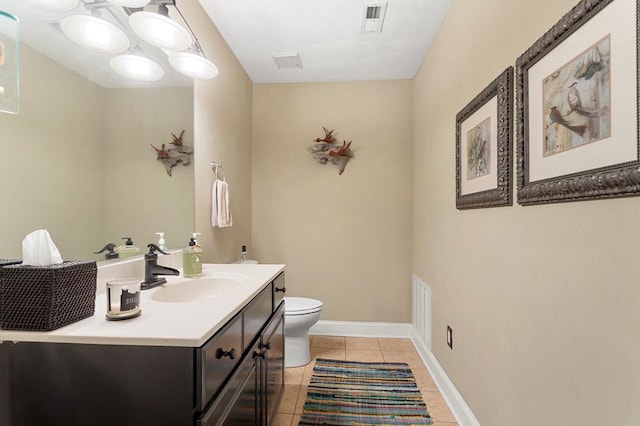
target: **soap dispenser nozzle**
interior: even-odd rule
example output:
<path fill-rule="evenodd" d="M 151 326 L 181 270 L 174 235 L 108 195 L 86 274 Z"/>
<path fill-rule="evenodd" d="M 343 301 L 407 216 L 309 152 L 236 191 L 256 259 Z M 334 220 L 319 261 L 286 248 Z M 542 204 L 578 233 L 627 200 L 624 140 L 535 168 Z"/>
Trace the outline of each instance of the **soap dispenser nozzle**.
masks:
<path fill-rule="evenodd" d="M 164 235 L 164 232 L 156 232 L 156 236 L 157 234 L 159 236 L 158 245 L 162 250 L 166 250 Z"/>
<path fill-rule="evenodd" d="M 195 240 L 195 245 L 199 245 L 197 240 L 197 236 L 201 235 L 201 233 L 193 232 L 192 234 L 192 238 L 194 242 Z"/>

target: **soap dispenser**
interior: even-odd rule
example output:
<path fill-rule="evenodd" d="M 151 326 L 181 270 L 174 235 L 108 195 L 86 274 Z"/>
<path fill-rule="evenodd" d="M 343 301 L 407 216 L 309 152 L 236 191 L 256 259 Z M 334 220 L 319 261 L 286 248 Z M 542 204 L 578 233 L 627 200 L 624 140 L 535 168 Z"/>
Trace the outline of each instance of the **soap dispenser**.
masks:
<path fill-rule="evenodd" d="M 156 236 L 157 234 L 159 236 L 158 245 L 159 246 L 161 250 L 166 250 L 166 243 L 164 237 L 164 232 L 156 232 Z"/>
<path fill-rule="evenodd" d="M 122 237 L 123 240 L 126 240 L 124 244 L 119 246 L 116 250 L 120 255 L 122 257 L 126 257 L 136 255 L 139 253 L 140 249 L 133 244 L 131 237 Z"/>
<path fill-rule="evenodd" d="M 188 277 L 197 277 L 202 275 L 202 248 L 198 245 L 196 237 L 200 233 L 193 233 L 188 246 L 183 251 L 183 276 Z"/>

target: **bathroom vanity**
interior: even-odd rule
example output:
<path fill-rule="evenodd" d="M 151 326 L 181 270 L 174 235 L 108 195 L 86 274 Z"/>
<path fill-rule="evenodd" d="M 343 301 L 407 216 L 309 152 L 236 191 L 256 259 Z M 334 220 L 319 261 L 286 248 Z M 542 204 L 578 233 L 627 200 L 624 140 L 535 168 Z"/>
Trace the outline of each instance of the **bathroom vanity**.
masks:
<path fill-rule="evenodd" d="M 166 285 L 142 292 L 140 304 L 143 313 L 140 317 L 122 321 L 105 321 L 105 295 L 98 291 L 95 316 L 50 332 L 17 332 L 0 330 L 0 424 L 9 426 L 52 425 L 267 425 L 271 423 L 284 389 L 284 265 L 205 265 L 203 277 L 190 279 L 169 277 Z"/>

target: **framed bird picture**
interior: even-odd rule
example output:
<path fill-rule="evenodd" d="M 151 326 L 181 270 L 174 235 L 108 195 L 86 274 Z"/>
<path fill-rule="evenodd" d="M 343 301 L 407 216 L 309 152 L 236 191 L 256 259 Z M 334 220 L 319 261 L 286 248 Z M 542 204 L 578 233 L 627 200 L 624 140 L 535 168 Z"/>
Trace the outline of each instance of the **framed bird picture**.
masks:
<path fill-rule="evenodd" d="M 468 209 L 512 205 L 511 152 L 513 82 L 513 68 L 509 67 L 505 70 L 456 115 L 456 208 L 461 209 Z"/>
<path fill-rule="evenodd" d="M 518 203 L 527 205 L 640 195 L 640 169 L 638 137 L 638 3 L 634 0 L 584 0 L 579 3 L 523 54 L 516 60 L 516 123 Z"/>

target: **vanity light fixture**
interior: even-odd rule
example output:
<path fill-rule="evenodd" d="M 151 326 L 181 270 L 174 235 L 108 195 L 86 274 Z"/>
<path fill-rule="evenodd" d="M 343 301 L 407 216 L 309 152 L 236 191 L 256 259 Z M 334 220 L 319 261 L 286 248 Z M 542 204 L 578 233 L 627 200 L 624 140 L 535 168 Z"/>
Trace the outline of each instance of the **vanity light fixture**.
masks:
<path fill-rule="evenodd" d="M 215 78 L 219 72 L 218 68 L 209 60 L 197 54 L 186 52 L 177 52 L 169 55 L 169 63 L 174 69 L 182 74 L 193 78 L 205 80 Z"/>
<path fill-rule="evenodd" d="M 71 40 L 80 46 L 104 53 L 113 54 L 120 54 L 128 50 L 132 45 L 129 36 L 133 37 L 134 50 L 141 40 L 161 49 L 168 57 L 168 62 L 173 69 L 186 76 L 197 79 L 214 79 L 220 72 L 214 63 L 207 59 L 197 38 L 176 4 L 176 0 L 83 0 L 84 9 L 91 14 L 74 13 L 59 20 L 61 31 Z M 164 68 L 156 62 L 143 56 L 135 54 L 124 54 L 111 59 L 110 65 L 117 73 L 128 78 L 144 81 L 156 81 L 164 76 Z M 24 0 L 33 6 L 45 10 L 61 12 L 73 10 L 80 4 L 80 0 Z M 127 24 L 116 19 L 116 24 L 98 17 L 100 9 L 110 10 L 110 5 L 121 7 L 128 16 L 129 29 L 124 30 Z M 173 6 L 184 22 L 186 28 L 170 17 L 167 6 Z M 150 4 L 158 7 L 158 12 L 139 10 Z"/>
<path fill-rule="evenodd" d="M 105 20 L 89 15 L 71 15 L 64 18 L 60 21 L 60 26 L 62 30 L 67 37 L 78 45 L 104 53 L 116 54 L 123 52 L 128 49 L 130 45 L 130 41 L 127 35 L 119 28 L 115 25 Z"/>
<path fill-rule="evenodd" d="M 177 52 L 169 53 L 169 62 L 173 69 L 182 74 L 197 79 L 206 80 L 215 78 L 219 72 L 217 66 L 206 57 L 198 39 L 175 2 L 175 0 L 169 0 L 176 10 L 184 22 L 193 39 L 193 44 L 189 46 L 188 50 L 184 52 Z M 168 11 L 165 6 L 159 10 L 168 15 Z"/>
<path fill-rule="evenodd" d="M 142 56 L 129 54 L 117 56 L 111 59 L 110 62 L 111 68 L 119 74 L 125 77 L 141 81 L 146 81 L 150 82 L 160 80 L 164 75 L 164 70 L 159 64 L 154 61 Z"/>
<path fill-rule="evenodd" d="M 110 3 L 117 6 L 127 7 L 134 8 L 140 8 L 145 6 L 150 3 L 151 0 L 106 0 Z"/>
<path fill-rule="evenodd" d="M 67 12 L 72 10 L 76 8 L 79 4 L 79 0 L 23 0 L 28 4 L 36 8 L 48 11 L 55 12 Z"/>
<path fill-rule="evenodd" d="M 130 15 L 129 22 L 131 27 L 138 37 L 147 42 L 157 47 L 173 51 L 181 51 L 187 49 L 192 43 L 192 38 L 188 31 L 174 20 L 159 13 L 144 11 L 138 11 Z"/>

